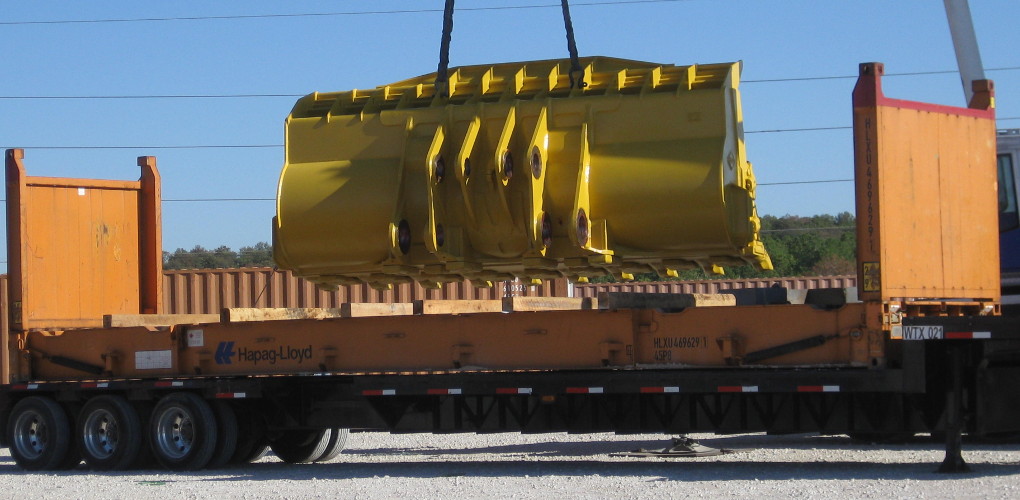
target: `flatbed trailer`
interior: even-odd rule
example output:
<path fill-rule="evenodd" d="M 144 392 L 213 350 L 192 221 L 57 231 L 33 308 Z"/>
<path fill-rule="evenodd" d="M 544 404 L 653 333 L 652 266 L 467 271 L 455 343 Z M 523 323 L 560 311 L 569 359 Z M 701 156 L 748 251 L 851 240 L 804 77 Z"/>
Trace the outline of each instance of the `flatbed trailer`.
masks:
<path fill-rule="evenodd" d="M 888 439 L 919 433 L 946 434 L 947 454 L 942 470 L 961 470 L 960 435 L 996 436 L 1020 431 L 1020 319 L 998 316 L 997 226 L 995 222 L 994 119 L 989 81 L 968 109 L 887 99 L 881 94 L 881 64 L 863 64 L 854 97 L 858 212 L 859 300 L 845 290 L 815 291 L 803 304 L 791 304 L 783 290 L 763 289 L 740 295 L 609 294 L 593 302 L 575 301 L 480 313 L 477 304 L 451 304 L 445 312 L 350 318 L 338 317 L 252 321 L 192 322 L 159 313 L 159 186 L 153 158 L 140 158 L 144 178 L 136 184 L 25 177 L 21 151 L 7 151 L 9 253 L 11 261 L 10 335 L 0 399 L 2 439 L 21 468 L 49 470 L 76 466 L 83 460 L 97 470 L 145 466 L 149 456 L 171 469 L 199 469 L 252 460 L 270 447 L 286 462 L 314 462 L 335 458 L 350 431 L 433 432 L 743 432 L 848 434 L 868 439 Z M 138 315 L 142 326 L 114 327 L 101 323 L 103 314 Z"/>

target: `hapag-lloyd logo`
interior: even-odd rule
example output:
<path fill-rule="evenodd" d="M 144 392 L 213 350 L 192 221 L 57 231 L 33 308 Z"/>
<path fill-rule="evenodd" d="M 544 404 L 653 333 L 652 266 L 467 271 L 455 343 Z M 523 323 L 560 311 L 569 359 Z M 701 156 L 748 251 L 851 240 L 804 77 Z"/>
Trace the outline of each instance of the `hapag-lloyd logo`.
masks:
<path fill-rule="evenodd" d="M 247 362 L 257 366 L 260 362 L 272 365 L 282 361 L 296 361 L 299 365 L 312 358 L 312 346 L 302 347 L 296 347 L 289 345 L 281 345 L 271 349 L 251 349 L 239 348 L 235 351 L 234 347 L 235 341 L 220 341 L 215 352 L 215 363 L 220 364 L 232 364 L 235 356 L 238 362 Z"/>

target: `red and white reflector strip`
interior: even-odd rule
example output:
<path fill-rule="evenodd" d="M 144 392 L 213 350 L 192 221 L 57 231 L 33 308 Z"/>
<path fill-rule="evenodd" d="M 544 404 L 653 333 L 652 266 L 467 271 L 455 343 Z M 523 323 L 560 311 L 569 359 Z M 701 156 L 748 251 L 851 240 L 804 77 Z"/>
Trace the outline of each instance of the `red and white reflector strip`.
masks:
<path fill-rule="evenodd" d="M 462 389 L 458 388 L 448 388 L 446 389 L 428 389 L 426 394 L 433 395 L 462 395 Z"/>
<path fill-rule="evenodd" d="M 157 387 L 183 387 L 185 382 L 181 381 L 158 381 L 153 384 Z"/>
<path fill-rule="evenodd" d="M 840 392 L 840 386 L 836 385 L 802 385 L 797 387 L 797 392 Z"/>
<path fill-rule="evenodd" d="M 679 387 L 673 386 L 654 386 L 652 387 L 641 387 L 640 390 L 641 393 L 680 393 Z"/>
<path fill-rule="evenodd" d="M 759 392 L 759 386 L 719 386 L 717 389 L 718 392 L 733 393 L 754 393 Z"/>
<path fill-rule="evenodd" d="M 214 396 L 218 399 L 237 399 L 246 398 L 246 393 L 242 392 L 228 392 L 224 393 L 218 393 Z"/>
<path fill-rule="evenodd" d="M 984 331 L 982 332 L 950 332 L 946 331 L 944 335 L 944 339 L 991 339 L 991 332 Z"/>
<path fill-rule="evenodd" d="M 38 384 L 20 384 L 18 385 L 13 385 L 12 388 L 16 390 L 31 390 L 38 389 Z"/>
<path fill-rule="evenodd" d="M 375 390 L 363 390 L 361 395 L 368 396 L 389 396 L 396 395 L 396 390 L 392 389 L 379 389 Z"/>
<path fill-rule="evenodd" d="M 600 394 L 604 393 L 604 387 L 566 387 L 566 394 Z"/>
<path fill-rule="evenodd" d="M 96 382 L 84 382 L 80 384 L 80 388 L 108 388 L 110 383 L 104 382 L 98 383 Z"/>
<path fill-rule="evenodd" d="M 527 395 L 532 394 L 532 388 L 528 387 L 523 387 L 519 388 L 496 388 L 496 394 L 523 394 Z"/>

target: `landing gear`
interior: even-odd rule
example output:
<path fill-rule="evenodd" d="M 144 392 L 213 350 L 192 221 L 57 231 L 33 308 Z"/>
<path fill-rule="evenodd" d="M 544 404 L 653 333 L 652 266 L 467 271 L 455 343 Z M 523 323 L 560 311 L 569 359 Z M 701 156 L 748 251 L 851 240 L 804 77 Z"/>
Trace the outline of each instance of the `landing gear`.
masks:
<path fill-rule="evenodd" d="M 963 413 L 964 409 L 963 388 L 965 346 L 952 346 L 949 353 L 951 359 L 950 368 L 951 383 L 947 398 L 945 414 L 946 418 L 946 454 L 944 460 L 937 471 L 941 473 L 952 473 L 969 472 L 970 468 L 963 459 L 961 451 L 962 445 L 962 433 L 964 425 L 964 418 Z"/>
<path fill-rule="evenodd" d="M 725 454 L 733 453 L 733 450 L 727 449 L 718 449 L 705 446 L 695 440 L 685 436 L 672 438 L 670 446 L 660 449 L 640 449 L 629 452 L 612 454 L 611 456 L 632 457 L 653 457 L 676 458 L 703 457 L 714 456 Z"/>

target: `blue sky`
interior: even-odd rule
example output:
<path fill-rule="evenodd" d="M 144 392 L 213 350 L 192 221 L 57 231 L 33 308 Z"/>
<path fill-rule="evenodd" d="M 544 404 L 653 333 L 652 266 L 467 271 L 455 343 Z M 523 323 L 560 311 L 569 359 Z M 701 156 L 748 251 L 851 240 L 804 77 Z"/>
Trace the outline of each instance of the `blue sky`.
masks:
<path fill-rule="evenodd" d="M 169 201 L 185 199 L 273 198 L 282 161 L 283 122 L 296 98 L 20 99 L 29 96 L 103 96 L 299 94 L 372 87 L 436 71 L 443 0 L 255 1 L 4 1 L 0 17 L 3 76 L 0 80 L 0 147 L 25 147 L 29 175 L 137 179 L 136 155 L 157 155 L 163 182 L 164 249 L 226 246 L 237 248 L 270 239 L 271 201 Z M 881 61 L 890 74 L 954 70 L 956 63 L 941 0 L 691 0 L 595 5 L 606 0 L 573 1 L 574 26 L 580 55 L 599 55 L 675 64 L 744 61 L 743 107 L 746 131 L 850 126 L 852 78 L 763 82 L 754 80 L 854 76 L 859 62 Z M 774 183 L 852 178 L 851 131 L 839 130 L 747 134 L 747 149 L 759 182 L 759 213 L 807 215 L 853 211 L 852 182 L 770 185 Z M 451 54 L 452 66 L 566 57 L 561 13 L 555 0 L 458 0 Z M 1020 68 L 1020 0 L 970 0 L 985 68 Z M 884 89 L 892 97 L 957 105 L 964 103 L 957 74 L 889 76 Z M 997 85 L 999 128 L 1020 128 L 1020 69 L 987 71 Z M 397 11 L 424 10 L 420 12 L 223 19 L 39 24 L 25 22 L 52 21 Z M 44 149 L 71 146 L 144 146 L 124 149 Z M 161 149 L 156 146 L 227 146 L 270 147 Z M 545 7 L 495 10 L 468 9 L 517 6 Z"/>

